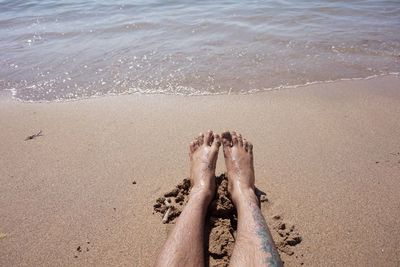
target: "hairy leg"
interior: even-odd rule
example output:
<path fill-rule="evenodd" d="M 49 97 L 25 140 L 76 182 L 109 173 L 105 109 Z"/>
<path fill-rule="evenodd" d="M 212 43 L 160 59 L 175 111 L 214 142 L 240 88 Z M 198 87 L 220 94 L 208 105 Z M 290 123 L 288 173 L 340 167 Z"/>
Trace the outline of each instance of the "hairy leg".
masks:
<path fill-rule="evenodd" d="M 155 265 L 158 266 L 204 266 L 204 232 L 205 218 L 208 206 L 212 199 L 215 192 L 215 170 L 219 147 L 221 143 L 219 135 L 215 134 L 209 130 L 206 134 L 202 134 L 190 144 L 190 178 L 192 186 L 188 202 L 178 219 L 174 228 L 170 234 L 159 255 Z"/>
<path fill-rule="evenodd" d="M 282 266 L 282 263 L 269 230 L 260 209 L 258 200 L 255 193 L 255 179 L 253 163 L 253 147 L 251 143 L 242 138 L 240 134 L 238 135 L 234 132 L 224 132 L 222 135 L 223 149 L 228 175 L 229 184 L 228 188 L 233 202 L 236 207 L 238 214 L 238 225 L 236 243 L 231 257 L 230 266 Z"/>

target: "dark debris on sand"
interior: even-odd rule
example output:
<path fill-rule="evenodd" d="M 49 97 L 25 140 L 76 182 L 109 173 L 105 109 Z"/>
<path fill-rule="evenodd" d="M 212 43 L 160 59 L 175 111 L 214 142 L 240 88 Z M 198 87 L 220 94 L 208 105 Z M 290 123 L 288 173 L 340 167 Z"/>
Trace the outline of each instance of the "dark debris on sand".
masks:
<path fill-rule="evenodd" d="M 184 205 L 187 202 L 190 189 L 190 179 L 184 179 L 181 183 L 177 185 L 174 189 L 164 194 L 164 196 L 158 198 L 153 206 L 155 212 L 162 214 L 163 218 L 163 223 L 173 223 L 175 219 L 179 216 L 183 209 Z"/>
<path fill-rule="evenodd" d="M 273 228 L 278 234 L 279 235 L 278 240 L 274 240 L 279 251 L 284 253 L 290 256 L 294 254 L 293 247 L 301 243 L 302 239 L 301 235 L 296 231 L 295 226 L 284 222 L 281 216 L 280 215 L 276 215 L 272 217 L 274 222 Z"/>
<path fill-rule="evenodd" d="M 42 134 L 42 130 L 40 130 L 40 131 L 32 135 L 26 137 L 25 140 L 26 141 L 31 140 L 38 137 L 43 136 Z"/>

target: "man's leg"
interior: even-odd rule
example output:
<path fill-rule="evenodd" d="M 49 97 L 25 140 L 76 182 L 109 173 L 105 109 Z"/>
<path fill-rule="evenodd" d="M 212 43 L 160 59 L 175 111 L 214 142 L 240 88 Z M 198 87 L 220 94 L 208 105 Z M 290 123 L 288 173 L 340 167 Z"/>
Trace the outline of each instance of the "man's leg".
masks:
<path fill-rule="evenodd" d="M 228 175 L 229 184 L 228 189 L 231 195 L 232 200 L 237 210 L 238 216 L 238 223 L 236 243 L 230 261 L 230 266 L 282 266 L 282 263 L 272 238 L 260 209 L 258 200 L 255 193 L 255 180 L 253 162 L 253 149 L 252 144 L 248 142 L 239 135 L 234 132 L 226 132 L 222 134 L 223 149 Z"/>
<path fill-rule="evenodd" d="M 190 144 L 190 178 L 192 186 L 188 202 L 178 219 L 176 224 L 163 247 L 157 259 L 156 266 L 204 266 L 204 236 L 205 218 L 209 204 L 214 196 L 216 184 L 214 179 L 216 163 L 218 155 L 218 151 L 221 144 L 219 135 L 213 133 L 209 130 L 206 134 L 202 134 Z"/>

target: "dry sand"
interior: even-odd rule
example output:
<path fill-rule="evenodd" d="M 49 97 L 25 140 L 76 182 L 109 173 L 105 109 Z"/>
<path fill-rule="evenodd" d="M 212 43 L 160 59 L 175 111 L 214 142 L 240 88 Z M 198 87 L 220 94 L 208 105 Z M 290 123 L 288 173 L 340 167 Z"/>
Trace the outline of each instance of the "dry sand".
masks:
<path fill-rule="evenodd" d="M 296 266 L 303 262 L 305 266 L 400 266 L 400 79 L 390 76 L 373 79 L 314 85 L 290 90 L 273 91 L 251 95 L 196 97 L 134 95 L 130 96 L 108 97 L 65 103 L 44 103 L 34 104 L 20 103 L 4 97 L 0 101 L 0 266 L 80 266 L 85 265 L 108 266 L 151 266 L 167 234 L 169 227 L 161 222 L 161 216 L 152 212 L 155 199 L 183 180 L 188 174 L 188 144 L 198 131 L 236 129 L 254 143 L 257 186 L 266 193 L 270 201 L 262 208 L 266 218 L 279 214 L 286 223 L 294 225 L 303 238 L 293 256 L 282 254 L 287 266 Z M 224 172 L 223 158 L 221 154 L 216 173 Z M 33 135 L 41 130 L 43 135 L 26 141 L 26 137 Z"/>

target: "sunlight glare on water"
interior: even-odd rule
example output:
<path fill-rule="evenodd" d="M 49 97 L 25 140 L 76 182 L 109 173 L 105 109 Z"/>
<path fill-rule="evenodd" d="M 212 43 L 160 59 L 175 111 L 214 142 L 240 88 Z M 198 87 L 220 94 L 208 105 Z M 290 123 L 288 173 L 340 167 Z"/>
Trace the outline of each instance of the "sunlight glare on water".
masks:
<path fill-rule="evenodd" d="M 16 98 L 29 101 L 78 99 L 93 96 L 128 93 L 201 95 L 206 94 L 246 93 L 312 82 L 364 77 L 400 72 L 400 1 L 317 0 L 313 1 L 282 0 L 278 1 L 154 1 L 54 0 L 0 0 L 0 90 L 13 90 Z"/>

